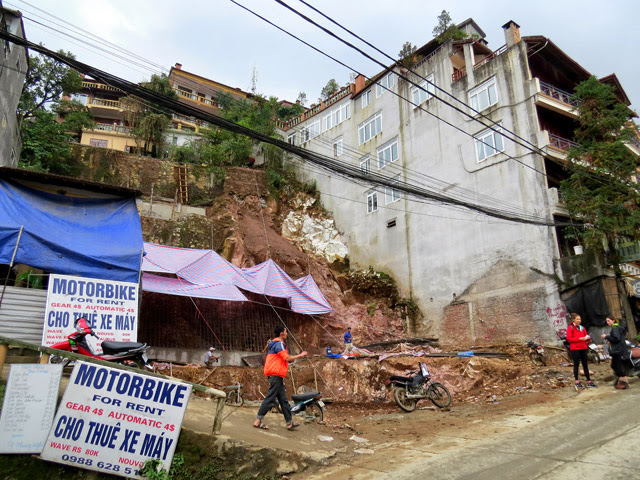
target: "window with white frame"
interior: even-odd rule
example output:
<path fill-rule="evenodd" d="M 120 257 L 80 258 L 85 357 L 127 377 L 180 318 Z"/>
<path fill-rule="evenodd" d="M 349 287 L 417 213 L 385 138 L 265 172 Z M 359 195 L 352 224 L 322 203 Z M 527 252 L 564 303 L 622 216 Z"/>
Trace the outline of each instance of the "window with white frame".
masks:
<path fill-rule="evenodd" d="M 419 85 L 411 87 L 412 100 L 415 105 L 419 105 L 424 102 L 430 99 L 435 92 L 434 79 L 434 74 L 430 74 L 426 79 L 417 84 Z"/>
<path fill-rule="evenodd" d="M 398 160 L 398 144 L 397 139 L 377 149 L 378 169 L 382 169 L 387 165 Z"/>
<path fill-rule="evenodd" d="M 368 154 L 360 160 L 360 170 L 364 173 L 370 173 L 371 171 L 371 158 Z"/>
<path fill-rule="evenodd" d="M 301 134 L 301 142 L 303 143 L 308 141 L 314 138 L 320 134 L 319 127 L 320 129 L 320 121 L 318 120 L 302 128 L 300 132 Z"/>
<path fill-rule="evenodd" d="M 489 129 L 482 132 L 474 136 L 477 156 L 477 161 L 481 162 L 490 157 L 504 151 L 504 143 L 502 134 L 500 133 L 502 130 L 500 126 L 494 127 L 496 131 Z"/>
<path fill-rule="evenodd" d="M 336 158 L 343 154 L 343 141 L 342 137 L 338 137 L 340 138 L 334 140 L 333 143 L 333 148 L 334 158 Z"/>
<path fill-rule="evenodd" d="M 375 191 L 369 191 L 367 194 L 367 213 L 372 213 L 378 210 L 378 193 Z"/>
<path fill-rule="evenodd" d="M 369 91 L 363 93 L 361 97 L 361 108 L 363 109 L 369 105 L 371 101 L 371 90 L 367 90 Z"/>
<path fill-rule="evenodd" d="M 481 111 L 497 103 L 498 101 L 498 96 L 496 78 L 492 76 L 492 78 L 475 88 L 469 92 L 469 100 L 472 108 L 477 111 Z"/>
<path fill-rule="evenodd" d="M 368 119 L 364 122 L 358 127 L 359 137 L 359 143 L 360 145 L 368 141 L 374 137 L 382 131 L 381 122 L 381 112 L 377 112 L 377 113 Z"/>
<path fill-rule="evenodd" d="M 376 84 L 376 97 L 380 96 L 384 93 L 386 89 L 392 89 L 395 83 L 395 75 L 392 71 L 386 75 L 378 82 Z"/>
<path fill-rule="evenodd" d="M 287 140 L 288 143 L 292 145 L 296 145 L 296 134 L 295 132 L 293 133 L 288 135 Z"/>
<path fill-rule="evenodd" d="M 399 189 L 395 188 L 392 186 L 386 186 L 385 189 L 385 205 L 388 205 L 395 202 L 400 200 L 401 198 L 401 192 Z M 394 183 L 398 183 L 398 180 L 395 180 Z"/>
<path fill-rule="evenodd" d="M 349 102 L 347 102 L 327 112 L 327 113 L 322 119 L 322 133 L 336 126 L 346 120 L 350 118 L 350 106 Z"/>

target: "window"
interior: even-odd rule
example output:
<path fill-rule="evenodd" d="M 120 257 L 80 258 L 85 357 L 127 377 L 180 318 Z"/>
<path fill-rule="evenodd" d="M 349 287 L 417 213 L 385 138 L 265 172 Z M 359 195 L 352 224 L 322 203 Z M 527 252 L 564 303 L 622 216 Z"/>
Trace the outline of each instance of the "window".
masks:
<path fill-rule="evenodd" d="M 333 149 L 334 157 L 336 158 L 343 154 L 343 141 L 342 137 L 341 137 L 333 141 Z"/>
<path fill-rule="evenodd" d="M 377 211 L 378 209 L 378 202 L 377 195 L 378 195 L 376 191 L 370 191 L 367 195 L 367 213 L 371 213 Z"/>
<path fill-rule="evenodd" d="M 385 190 L 385 205 L 388 205 L 395 202 L 400 200 L 401 198 L 401 191 L 395 188 L 386 185 Z M 396 182 L 393 183 L 397 183 L 397 180 Z"/>
<path fill-rule="evenodd" d="M 350 118 L 350 104 L 347 102 L 342 105 L 335 108 L 329 111 L 322 119 L 322 133 L 338 125 L 349 118 Z"/>
<path fill-rule="evenodd" d="M 381 111 L 372 116 L 358 127 L 359 135 L 359 143 L 360 145 L 368 141 L 382 131 L 381 122 Z"/>
<path fill-rule="evenodd" d="M 366 173 L 370 173 L 371 171 L 371 159 L 368 155 L 366 156 L 360 160 L 360 168 L 361 172 Z"/>
<path fill-rule="evenodd" d="M 398 160 L 398 151 L 397 140 L 394 141 L 382 147 L 377 150 L 378 164 L 378 169 L 382 169 L 387 165 Z"/>
<path fill-rule="evenodd" d="M 381 79 L 376 85 L 376 97 L 381 96 L 387 89 L 392 89 L 395 83 L 395 74 L 392 72 L 390 72 Z"/>
<path fill-rule="evenodd" d="M 106 140 L 90 138 L 90 146 L 95 147 L 108 148 L 108 141 Z"/>
<path fill-rule="evenodd" d="M 469 94 L 470 103 L 472 108 L 477 111 L 481 111 L 497 103 L 498 101 L 496 78 L 492 77 L 491 79 L 470 91 Z"/>
<path fill-rule="evenodd" d="M 412 98 L 415 105 L 419 105 L 431 98 L 433 93 L 435 93 L 434 79 L 434 75 L 430 74 L 426 79 L 418 83 L 419 87 L 414 86 L 411 89 Z"/>
<path fill-rule="evenodd" d="M 307 126 L 302 128 L 300 132 L 301 134 L 301 142 L 304 143 L 314 138 L 319 135 L 320 121 L 316 121 Z"/>
<path fill-rule="evenodd" d="M 479 134 L 474 136 L 475 140 L 477 157 L 477 161 L 480 162 L 500 152 L 504 151 L 504 145 L 502 133 L 497 133 L 502 130 L 498 125 L 494 128 L 498 131 L 486 130 Z"/>
<path fill-rule="evenodd" d="M 371 101 L 371 90 L 369 90 L 361 95 L 361 108 L 363 109 L 369 105 Z"/>
<path fill-rule="evenodd" d="M 296 145 L 296 133 L 294 133 L 287 136 L 287 142 L 292 145 Z"/>

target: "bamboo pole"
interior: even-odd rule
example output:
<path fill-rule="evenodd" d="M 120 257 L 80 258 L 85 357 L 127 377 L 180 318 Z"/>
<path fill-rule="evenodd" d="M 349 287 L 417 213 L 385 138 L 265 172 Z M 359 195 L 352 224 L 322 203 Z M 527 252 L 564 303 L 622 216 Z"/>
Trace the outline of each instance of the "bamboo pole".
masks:
<path fill-rule="evenodd" d="M 16 244 L 13 253 L 3 287 L 2 293 L 0 296 L 0 308 L 2 304 L 9 278 L 14 262 L 23 231 L 24 226 L 22 225 L 20 229 Z"/>

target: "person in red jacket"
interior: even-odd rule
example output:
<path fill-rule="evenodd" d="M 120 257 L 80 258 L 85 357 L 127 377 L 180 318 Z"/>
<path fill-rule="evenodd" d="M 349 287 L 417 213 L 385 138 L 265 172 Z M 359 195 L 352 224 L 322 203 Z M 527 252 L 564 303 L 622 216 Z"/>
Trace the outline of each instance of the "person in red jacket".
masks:
<path fill-rule="evenodd" d="M 295 356 L 289 355 L 285 342 L 288 335 L 287 329 L 283 325 L 279 325 L 274 328 L 275 338 L 270 341 L 267 347 L 267 354 L 264 369 L 264 373 L 269 381 L 269 390 L 259 409 L 256 419 L 253 424 L 254 428 L 269 429 L 263 422 L 263 420 L 277 398 L 286 422 L 288 430 L 293 430 L 299 425 L 293 422 L 290 405 L 288 401 L 284 381 L 288 371 L 288 363 L 300 358 L 307 356 L 306 350 Z"/>
<path fill-rule="evenodd" d="M 576 389 L 583 389 L 584 385 L 579 380 L 579 365 L 581 362 L 587 379 L 587 387 L 592 388 L 597 388 L 597 386 L 590 378 L 587 353 L 588 349 L 588 343 L 591 338 L 586 329 L 581 324 L 581 316 L 575 313 L 571 313 L 572 321 L 568 326 L 566 338 L 570 345 L 570 351 L 573 362 L 573 367 Z"/>

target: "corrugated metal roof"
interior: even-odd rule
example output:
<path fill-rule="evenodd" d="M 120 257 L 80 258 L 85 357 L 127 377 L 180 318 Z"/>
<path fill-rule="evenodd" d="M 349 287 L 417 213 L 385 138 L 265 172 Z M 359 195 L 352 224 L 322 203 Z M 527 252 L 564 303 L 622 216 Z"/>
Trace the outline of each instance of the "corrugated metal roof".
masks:
<path fill-rule="evenodd" d="M 42 340 L 43 329 L 46 306 L 47 290 L 41 289 L 23 288 L 7 286 L 0 308 L 0 336 L 6 337 L 40 345 Z"/>

